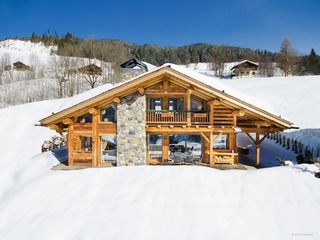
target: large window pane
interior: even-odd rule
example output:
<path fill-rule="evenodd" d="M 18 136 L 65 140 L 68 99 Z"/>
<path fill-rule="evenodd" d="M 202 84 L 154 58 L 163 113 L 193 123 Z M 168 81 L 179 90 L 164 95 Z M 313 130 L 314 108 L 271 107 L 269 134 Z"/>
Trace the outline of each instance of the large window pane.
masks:
<path fill-rule="evenodd" d="M 162 135 L 149 134 L 147 137 L 148 137 L 148 159 L 157 159 L 158 161 L 162 161 Z"/>
<path fill-rule="evenodd" d="M 101 136 L 101 161 L 102 163 L 109 162 L 113 164 L 114 165 L 116 165 L 117 159 L 117 150 L 116 135 L 103 135 L 105 136 Z"/>
<path fill-rule="evenodd" d="M 78 117 L 78 121 L 76 122 L 81 123 L 92 123 L 92 115 L 88 113 L 88 114 L 83 115 Z"/>
<path fill-rule="evenodd" d="M 219 136 L 215 141 L 213 144 L 213 149 L 229 149 L 228 136 L 229 135 L 226 134 Z M 213 135 L 213 139 L 215 139 L 217 135 Z"/>
<path fill-rule="evenodd" d="M 162 99 L 160 98 L 149 98 L 148 105 L 148 109 L 151 110 L 161 111 L 162 109 Z"/>
<path fill-rule="evenodd" d="M 182 111 L 184 109 L 183 104 L 184 106 L 183 98 L 169 98 L 169 109 L 167 110 L 174 111 Z"/>
<path fill-rule="evenodd" d="M 108 107 L 101 109 L 101 121 L 106 122 L 116 122 L 116 111 L 114 106 L 108 106 Z"/>
<path fill-rule="evenodd" d="M 82 136 L 80 137 L 81 141 L 81 150 L 84 151 L 92 151 L 92 137 L 90 136 Z"/>
<path fill-rule="evenodd" d="M 192 155 L 194 159 L 200 159 L 202 155 L 202 149 L 201 136 L 199 135 L 169 135 L 169 158 L 170 156 L 171 160 L 176 152 L 180 152 L 182 155 L 182 157 L 185 157 L 185 154 L 190 154 Z"/>

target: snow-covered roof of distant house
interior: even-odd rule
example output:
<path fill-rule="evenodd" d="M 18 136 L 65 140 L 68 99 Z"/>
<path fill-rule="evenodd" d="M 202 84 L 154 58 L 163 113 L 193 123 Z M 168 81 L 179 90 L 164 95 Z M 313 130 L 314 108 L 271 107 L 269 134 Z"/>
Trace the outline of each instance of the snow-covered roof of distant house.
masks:
<path fill-rule="evenodd" d="M 158 68 L 158 67 L 154 65 L 144 61 L 141 62 L 146 65 L 148 70 L 148 71 L 152 71 Z"/>
<path fill-rule="evenodd" d="M 148 69 L 147 65 L 135 58 L 130 58 L 132 59 L 129 59 L 122 63 L 120 65 L 121 68 L 133 68 L 138 67 L 143 70 L 148 71 Z"/>
<path fill-rule="evenodd" d="M 231 68 L 231 70 L 243 64 L 244 63 L 249 63 L 256 66 L 259 66 L 259 63 L 247 60 L 244 60 L 240 62 L 235 65 Z"/>

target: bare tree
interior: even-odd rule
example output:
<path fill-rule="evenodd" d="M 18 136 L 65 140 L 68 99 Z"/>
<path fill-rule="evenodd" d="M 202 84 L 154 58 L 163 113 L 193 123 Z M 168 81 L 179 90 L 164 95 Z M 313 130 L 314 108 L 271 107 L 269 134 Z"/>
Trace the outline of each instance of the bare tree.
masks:
<path fill-rule="evenodd" d="M 285 76 L 287 76 L 290 74 L 295 74 L 297 70 L 298 60 L 297 52 L 296 50 L 292 48 L 291 41 L 288 39 L 290 38 L 285 37 L 281 44 L 280 48 L 280 52 L 277 57 L 277 66 L 283 71 Z"/>
<path fill-rule="evenodd" d="M 11 62 L 10 57 L 11 56 L 7 53 L 4 53 L 6 54 L 3 54 L 0 62 L 0 85 L 4 84 L 5 82 L 5 77 L 6 79 L 5 75 L 7 75 L 6 72 L 7 71 L 12 70 L 10 69 L 5 69 L 8 68 L 10 66 L 11 69 L 10 60 Z"/>
<path fill-rule="evenodd" d="M 71 73 L 75 66 L 74 59 L 70 57 L 68 57 L 53 55 L 53 56 L 50 62 L 50 66 L 49 68 L 51 73 L 54 77 L 57 83 L 58 87 L 57 91 L 58 95 L 59 98 L 63 98 L 67 95 L 72 96 L 74 95 L 74 81 L 70 76 Z M 68 85 L 68 92 L 66 88 L 67 86 L 65 85 Z"/>
<path fill-rule="evenodd" d="M 91 88 L 92 89 L 99 85 L 101 82 L 102 75 L 102 71 L 100 61 L 99 61 L 95 59 L 86 59 L 82 58 L 84 59 L 79 59 L 80 64 L 80 68 L 75 69 L 75 72 L 79 77 L 84 79 L 86 84 L 88 84 Z"/>
<path fill-rule="evenodd" d="M 273 77 L 274 75 L 274 70 L 272 58 L 268 56 L 261 56 L 259 60 L 259 68 L 258 66 L 259 75 L 263 76 L 264 77 Z"/>
<path fill-rule="evenodd" d="M 212 69 L 215 73 L 216 76 L 221 77 L 223 74 L 224 69 L 225 65 L 225 61 L 226 63 L 228 59 L 228 48 L 225 46 L 222 45 L 220 46 L 213 47 L 212 53 L 211 57 Z"/>

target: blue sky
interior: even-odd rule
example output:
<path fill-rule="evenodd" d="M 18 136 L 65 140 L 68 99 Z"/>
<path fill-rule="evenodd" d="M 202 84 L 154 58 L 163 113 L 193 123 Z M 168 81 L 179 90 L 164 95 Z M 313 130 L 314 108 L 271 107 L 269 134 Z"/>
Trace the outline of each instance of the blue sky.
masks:
<path fill-rule="evenodd" d="M 59 36 L 64 35 L 69 32 L 83 39 L 91 38 L 100 39 L 118 39 L 141 45 L 146 43 L 164 46 L 181 46 L 200 42 L 212 44 L 220 44 L 258 49 L 264 49 L 277 52 L 284 37 L 288 37 L 292 41 L 292 46 L 302 54 L 309 54 L 312 47 L 320 56 L 320 0 L 211 0 L 195 1 L 187 0 L 181 1 L 167 0 L 155 1 L 140 0 L 136 1 L 122 0 L 76 0 L 0 0 L 0 39 L 28 36 L 34 32 L 39 35 L 49 30 L 52 34 L 56 31 Z"/>

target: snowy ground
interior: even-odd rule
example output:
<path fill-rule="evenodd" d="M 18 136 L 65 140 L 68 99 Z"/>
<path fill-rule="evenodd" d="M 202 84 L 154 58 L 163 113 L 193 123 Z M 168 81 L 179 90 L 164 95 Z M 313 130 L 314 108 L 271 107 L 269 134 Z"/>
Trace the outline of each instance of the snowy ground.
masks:
<path fill-rule="evenodd" d="M 312 175 L 318 169 L 314 166 L 275 167 L 249 171 L 237 170 L 221 171 L 205 167 L 195 166 L 178 166 L 174 167 L 156 166 L 106 168 L 96 168 L 73 171 L 53 171 L 49 169 L 59 161 L 50 153 L 40 153 L 40 148 L 43 141 L 50 138 L 52 132 L 45 128 L 33 126 L 38 120 L 58 109 L 63 100 L 34 103 L 7 108 L 0 110 L 0 143 L 1 149 L 0 170 L 0 239 L 140 239 L 290 239 L 320 239 L 320 229 L 317 222 L 320 209 L 320 181 Z M 263 153 L 264 158 L 274 162 L 274 155 L 286 154 L 282 148 L 272 142 L 264 144 L 268 151 Z"/>
<path fill-rule="evenodd" d="M 96 168 L 73 171 L 51 171 L 51 167 L 60 162 L 50 153 L 40 153 L 42 143 L 54 134 L 49 129 L 35 126 L 38 120 L 58 110 L 64 100 L 55 100 L 21 105 L 0 110 L 0 147 L 1 151 L 0 164 L 0 239 L 10 240 L 39 239 L 115 239 L 119 240 L 136 239 L 198 239 L 266 240 L 275 239 L 320 239 L 320 231 L 318 220 L 320 209 L 320 180 L 314 177 L 314 172 L 318 171 L 317 166 L 297 165 L 290 167 L 275 167 L 249 171 L 237 170 L 220 171 L 215 169 L 197 166 L 152 166 L 105 168 Z M 304 130 L 287 133 L 302 138 L 306 145 L 309 141 L 316 145 L 320 143 L 319 129 L 320 110 L 318 112 L 320 76 L 313 77 L 259 78 L 224 80 L 220 81 L 256 97 L 264 99 L 286 118 Z M 295 163 L 295 155 L 266 138 L 261 147 L 263 168 L 277 165 L 277 156 Z M 253 146 L 248 137 L 239 135 L 241 146 L 250 146 L 250 154 L 243 160 L 251 163 L 254 158 Z M 18 47 L 19 43 L 10 48 L 16 48 L 15 56 L 24 51 L 28 52 L 22 60 L 27 62 L 33 52 L 28 50 L 28 46 Z M 47 53 L 39 51 L 35 53 L 45 62 Z M 198 70 L 205 72 L 206 66 L 198 65 Z"/>

